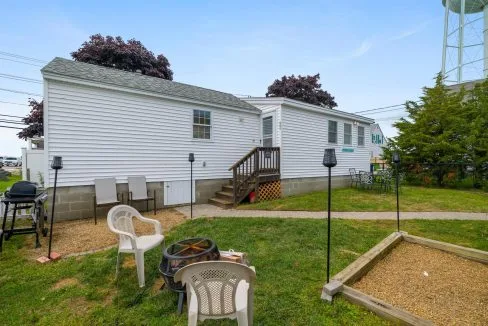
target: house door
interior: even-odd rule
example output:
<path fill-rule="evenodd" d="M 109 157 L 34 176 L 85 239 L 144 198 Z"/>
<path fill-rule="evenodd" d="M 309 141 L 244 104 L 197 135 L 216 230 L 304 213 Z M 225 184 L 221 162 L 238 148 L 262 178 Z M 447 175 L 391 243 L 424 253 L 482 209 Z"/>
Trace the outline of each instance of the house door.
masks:
<path fill-rule="evenodd" d="M 262 118 L 262 147 L 273 147 L 274 143 L 273 138 L 274 131 L 273 120 L 273 116 L 271 115 L 272 116 L 267 116 Z"/>
<path fill-rule="evenodd" d="M 164 197 L 164 205 L 173 205 L 186 204 L 190 203 L 190 193 L 191 189 L 189 180 L 185 180 L 183 181 L 173 181 L 165 182 Z M 195 179 L 193 182 L 193 202 L 195 202 Z"/>

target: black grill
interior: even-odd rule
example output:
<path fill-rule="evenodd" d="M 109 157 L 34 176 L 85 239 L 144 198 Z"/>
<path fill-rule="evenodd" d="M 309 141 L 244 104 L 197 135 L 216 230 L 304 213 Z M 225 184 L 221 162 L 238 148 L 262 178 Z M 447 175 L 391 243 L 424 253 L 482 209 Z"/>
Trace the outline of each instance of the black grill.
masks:
<path fill-rule="evenodd" d="M 27 181 L 20 181 L 15 183 L 11 186 L 10 190 L 5 193 L 5 197 L 8 198 L 35 198 L 37 193 L 37 184 Z"/>

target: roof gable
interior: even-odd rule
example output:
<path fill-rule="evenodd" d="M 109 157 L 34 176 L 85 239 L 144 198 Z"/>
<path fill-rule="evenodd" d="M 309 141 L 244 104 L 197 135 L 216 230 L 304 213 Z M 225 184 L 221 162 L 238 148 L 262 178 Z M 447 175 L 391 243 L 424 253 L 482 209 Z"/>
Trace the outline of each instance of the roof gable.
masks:
<path fill-rule="evenodd" d="M 105 84 L 134 89 L 180 98 L 193 100 L 232 107 L 247 110 L 253 112 L 259 112 L 259 110 L 250 104 L 243 101 L 231 94 L 167 80 L 112 68 L 95 65 L 56 57 L 40 70 L 43 74 L 48 73 Z"/>

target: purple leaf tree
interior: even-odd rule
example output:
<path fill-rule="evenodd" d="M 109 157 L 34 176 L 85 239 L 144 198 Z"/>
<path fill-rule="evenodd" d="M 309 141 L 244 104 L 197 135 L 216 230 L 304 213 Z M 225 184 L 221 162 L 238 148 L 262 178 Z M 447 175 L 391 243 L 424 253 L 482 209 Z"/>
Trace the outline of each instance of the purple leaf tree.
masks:
<path fill-rule="evenodd" d="M 280 79 L 276 79 L 268 88 L 266 95 L 266 97 L 285 97 L 291 99 L 297 100 L 331 109 L 337 106 L 333 96 L 321 88 L 323 86 L 319 83 L 320 77 L 320 73 L 313 76 L 304 76 L 298 75 L 284 76 Z"/>

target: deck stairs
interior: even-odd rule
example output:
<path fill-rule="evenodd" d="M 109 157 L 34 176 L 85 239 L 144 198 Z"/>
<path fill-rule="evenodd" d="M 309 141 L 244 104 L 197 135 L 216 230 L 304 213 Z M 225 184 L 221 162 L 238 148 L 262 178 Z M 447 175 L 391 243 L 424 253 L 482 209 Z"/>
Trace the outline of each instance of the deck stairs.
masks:
<path fill-rule="evenodd" d="M 256 200 L 259 200 L 259 186 L 263 183 L 278 180 L 280 180 L 280 147 L 256 147 L 234 164 L 229 170 L 233 172 L 233 178 L 227 183 L 223 185 L 220 191 L 216 192 L 215 197 L 209 199 L 209 203 L 225 209 L 231 208 L 236 206 L 240 203 L 253 191 L 256 193 Z"/>

